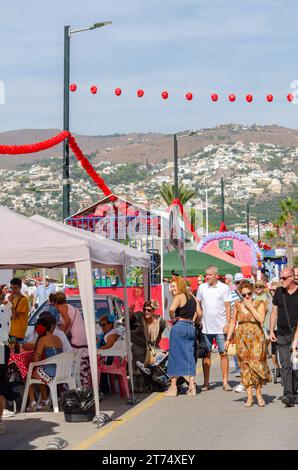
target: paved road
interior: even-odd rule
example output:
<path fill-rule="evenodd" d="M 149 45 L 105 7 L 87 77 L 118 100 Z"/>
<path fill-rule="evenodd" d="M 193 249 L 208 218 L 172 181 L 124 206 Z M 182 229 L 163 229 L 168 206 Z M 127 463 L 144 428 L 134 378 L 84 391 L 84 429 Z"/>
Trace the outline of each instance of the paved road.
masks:
<path fill-rule="evenodd" d="M 219 361 L 214 353 L 215 362 L 212 368 L 211 378 L 214 382 L 210 391 L 200 393 L 197 397 L 182 396 L 168 398 L 160 394 L 152 394 L 132 409 L 117 397 L 105 399 L 102 406 L 113 418 L 113 422 L 98 430 L 91 423 L 77 424 L 64 422 L 63 414 L 54 415 L 54 413 L 24 414 L 5 420 L 7 427 L 7 436 L 0 436 L 0 449 L 44 449 L 51 437 L 58 436 L 65 438 L 69 443 L 68 449 L 91 449 L 106 450 L 125 449 L 168 450 L 185 449 L 298 449 L 297 429 L 298 415 L 298 406 L 286 409 L 279 399 L 282 391 L 280 384 L 270 384 L 265 387 L 264 394 L 267 404 L 266 408 L 259 408 L 256 403 L 252 408 L 244 408 L 244 395 L 233 392 L 224 392 L 221 387 Z M 235 385 L 239 381 L 231 374 L 231 385 Z M 202 374 L 199 373 L 197 383 L 202 384 Z"/>

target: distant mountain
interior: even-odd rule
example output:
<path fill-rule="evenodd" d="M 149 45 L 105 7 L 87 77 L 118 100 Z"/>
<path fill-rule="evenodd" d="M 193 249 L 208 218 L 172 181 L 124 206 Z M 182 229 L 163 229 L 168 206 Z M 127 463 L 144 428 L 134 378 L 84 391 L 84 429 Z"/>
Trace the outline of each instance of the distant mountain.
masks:
<path fill-rule="evenodd" d="M 85 155 L 94 154 L 94 161 L 99 163 L 107 160 L 124 163 L 137 161 L 155 163 L 165 159 L 171 160 L 173 156 L 173 136 L 168 134 L 150 133 L 132 133 L 121 135 L 117 134 L 108 136 L 95 136 L 75 135 L 79 145 Z M 180 157 L 187 155 L 210 144 L 232 144 L 239 141 L 246 143 L 268 143 L 286 147 L 298 147 L 298 130 L 286 128 L 274 125 L 260 126 L 256 125 L 246 126 L 235 124 L 228 124 L 213 128 L 194 131 L 182 131 L 191 134 L 186 137 L 178 138 L 178 149 Z M 37 142 L 47 139 L 59 133 L 59 129 L 22 129 L 0 133 L 0 143 L 8 145 L 18 145 Z M 47 159 L 54 156 L 62 158 L 62 143 L 60 145 L 43 152 L 26 155 L 0 155 L 0 168 L 10 169 L 15 167 L 19 164 Z"/>

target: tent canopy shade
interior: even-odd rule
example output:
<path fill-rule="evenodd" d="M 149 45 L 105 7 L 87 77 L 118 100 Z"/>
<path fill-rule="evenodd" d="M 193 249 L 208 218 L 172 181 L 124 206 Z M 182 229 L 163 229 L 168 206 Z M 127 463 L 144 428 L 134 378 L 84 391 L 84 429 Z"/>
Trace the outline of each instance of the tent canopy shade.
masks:
<path fill-rule="evenodd" d="M 66 231 L 63 224 L 45 219 L 41 220 L 30 219 L 0 206 L 0 214 L 4 222 L 1 228 L 1 248 L 0 265 L 1 269 L 11 268 L 28 269 L 35 267 L 73 267 L 75 262 L 91 259 L 92 267 L 107 267 L 120 266 L 124 264 L 149 268 L 150 262 L 150 256 L 133 249 L 79 229 L 68 227 Z"/>
<path fill-rule="evenodd" d="M 126 273 L 126 264 L 135 263 L 147 272 L 150 265 L 150 259 L 149 255 L 137 251 L 115 242 L 92 235 L 82 230 L 65 228 L 62 223 L 50 222 L 45 219 L 38 221 L 18 214 L 0 205 L 0 215 L 3 222 L 1 228 L 1 240 L 0 269 L 12 268 L 27 269 L 33 267 L 75 267 L 77 271 L 89 353 L 91 371 L 95 400 L 96 416 L 99 416 L 99 405 L 97 359 L 94 303 L 91 266 L 107 267 L 116 266 Z M 126 292 L 125 308 L 128 361 L 132 388 L 133 392 L 132 367 L 132 360 L 130 343 L 129 315 Z M 124 287 L 126 291 L 126 279 L 124 275 Z"/>
<path fill-rule="evenodd" d="M 218 267 L 218 274 L 223 275 L 229 273 L 234 274 L 241 271 L 240 267 L 234 265 L 213 256 L 194 250 L 185 250 L 186 260 L 186 275 L 190 277 L 198 275 L 204 273 L 207 267 L 212 265 Z M 164 264 L 163 277 L 170 277 L 172 270 L 182 275 L 183 269 L 181 261 L 177 251 L 173 251 L 164 255 Z"/>

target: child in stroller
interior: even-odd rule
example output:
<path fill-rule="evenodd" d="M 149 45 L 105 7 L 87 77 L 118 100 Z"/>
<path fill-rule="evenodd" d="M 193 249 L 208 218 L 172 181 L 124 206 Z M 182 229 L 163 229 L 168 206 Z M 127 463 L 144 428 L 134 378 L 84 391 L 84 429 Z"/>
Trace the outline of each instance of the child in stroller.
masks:
<path fill-rule="evenodd" d="M 170 384 L 171 380 L 170 376 L 167 373 L 167 366 L 169 353 L 157 348 L 154 363 L 145 366 L 143 362 L 137 361 L 136 363 L 137 367 L 142 371 L 145 381 L 148 386 L 149 390 L 153 392 L 163 392 L 167 390 Z M 180 377 L 177 382 L 178 395 L 179 394 L 183 393 L 183 384 L 188 384 L 187 380 L 183 377 Z"/>

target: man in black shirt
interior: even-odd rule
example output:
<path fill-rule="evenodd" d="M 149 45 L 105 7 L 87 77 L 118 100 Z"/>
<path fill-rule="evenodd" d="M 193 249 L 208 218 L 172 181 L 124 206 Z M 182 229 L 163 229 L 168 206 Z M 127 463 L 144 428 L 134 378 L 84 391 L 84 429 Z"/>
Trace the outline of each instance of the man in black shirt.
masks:
<path fill-rule="evenodd" d="M 298 287 L 295 281 L 295 274 L 293 268 L 287 268 L 282 270 L 280 279 L 282 283 L 282 287 L 277 288 L 273 298 L 273 306 L 270 323 L 270 341 L 277 342 L 282 371 L 282 380 L 284 388 L 284 395 L 281 401 L 288 407 L 294 406 L 298 401 L 297 388 L 298 390 L 298 371 L 292 370 L 291 355 L 291 347 L 298 321 Z M 276 337 L 274 331 L 277 320 L 277 332 Z"/>

